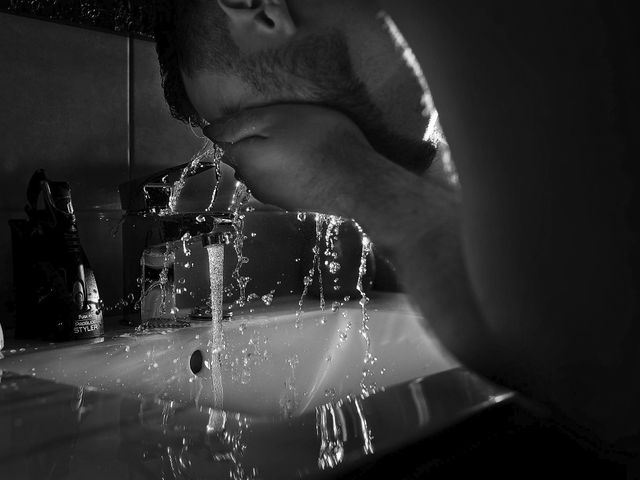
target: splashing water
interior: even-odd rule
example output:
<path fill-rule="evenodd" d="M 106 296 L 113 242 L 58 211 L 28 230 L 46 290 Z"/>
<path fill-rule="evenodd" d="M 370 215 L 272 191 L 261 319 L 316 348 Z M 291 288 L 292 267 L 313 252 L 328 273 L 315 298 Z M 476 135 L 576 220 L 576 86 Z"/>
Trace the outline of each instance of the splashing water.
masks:
<path fill-rule="evenodd" d="M 215 169 L 216 179 L 210 204 L 205 211 L 210 211 L 213 207 L 219 190 L 219 186 L 221 179 L 221 159 L 225 152 L 216 144 L 207 138 L 204 144 L 182 171 L 180 177 L 172 186 L 169 201 L 168 209 L 158 213 L 161 215 L 168 215 L 176 212 L 177 205 L 179 198 L 186 183 L 187 178 L 197 173 L 198 169 L 205 165 L 212 165 Z"/>
<path fill-rule="evenodd" d="M 324 314 L 326 305 L 324 297 L 322 271 L 320 257 L 320 246 L 323 240 L 323 228 L 327 227 L 324 233 L 325 250 L 324 255 L 326 259 L 325 264 L 332 275 L 337 274 L 342 266 L 337 262 L 338 256 L 335 246 L 339 235 L 340 227 L 345 221 L 339 217 L 316 214 L 316 240 L 313 249 L 313 255 L 312 266 L 303 281 L 304 288 L 299 301 L 296 316 L 295 327 L 300 329 L 305 297 L 307 296 L 309 287 L 313 282 L 317 271 L 320 294 L 320 308 Z M 371 369 L 376 364 L 377 358 L 372 354 L 369 322 L 370 318 L 367 308 L 370 301 L 365 291 L 364 281 L 367 271 L 367 260 L 372 251 L 373 243 L 357 223 L 356 227 L 362 235 L 362 248 L 359 268 L 358 272 L 357 289 L 360 294 L 360 304 L 362 315 L 362 323 L 359 332 L 365 342 L 365 351 L 360 386 L 362 395 L 366 397 L 376 392 L 377 384 L 372 380 L 373 374 Z M 332 313 L 336 311 L 343 305 L 339 302 L 334 302 L 331 306 Z M 346 332 L 340 332 L 340 339 L 343 344 L 347 337 Z M 344 302 L 350 301 L 350 297 L 345 297 Z"/>
<path fill-rule="evenodd" d="M 315 236 L 315 243 L 312 250 L 313 254 L 313 258 L 311 267 L 303 280 L 303 290 L 298 305 L 295 324 L 296 328 L 300 328 L 301 324 L 301 318 L 303 313 L 304 301 L 308 293 L 309 287 L 313 283 L 317 271 L 320 300 L 320 308 L 323 314 L 326 308 L 321 260 L 321 246 L 323 239 L 323 230 L 326 226 L 324 237 L 326 248 L 324 254 L 332 259 L 332 263 L 338 264 L 333 268 L 337 272 L 341 266 L 335 261 L 338 256 L 334 249 L 339 229 L 344 220 L 339 217 L 329 215 L 315 214 L 315 221 L 316 225 Z M 298 221 L 306 221 L 306 214 L 298 213 Z"/>
<path fill-rule="evenodd" d="M 247 446 L 243 441 L 244 434 L 249 428 L 249 420 L 237 414 L 235 418 L 237 425 L 237 430 L 234 432 L 228 425 L 221 436 L 222 443 L 227 445 L 231 448 L 230 454 L 221 459 L 231 463 L 231 468 L 229 475 L 230 480 L 252 480 L 259 477 L 258 471 L 254 468 L 245 467 L 242 462 L 242 459 Z"/>
<path fill-rule="evenodd" d="M 320 300 L 320 310 L 324 313 L 326 304 L 324 294 L 323 276 L 321 267 L 320 252 L 320 244 L 322 237 L 322 230 L 324 225 L 328 223 L 328 217 L 321 215 L 316 215 L 316 243 L 313 248 L 314 258 L 314 266 L 318 274 L 318 281 Z"/>
<path fill-rule="evenodd" d="M 282 409 L 283 417 L 286 419 L 292 419 L 298 406 L 299 401 L 298 398 L 298 393 L 296 387 L 296 379 L 295 370 L 299 363 L 299 358 L 297 354 L 292 355 L 294 356 L 288 357 L 286 361 L 291 370 L 289 377 L 285 380 L 285 389 L 279 403 Z"/>
<path fill-rule="evenodd" d="M 221 159 L 224 154 L 223 149 L 219 148 L 214 152 L 213 157 L 216 178 L 212 194 L 211 200 L 209 205 L 205 211 L 209 212 L 213 210 L 214 206 L 216 200 L 218 195 L 222 177 L 221 164 Z"/>
<path fill-rule="evenodd" d="M 327 221 L 325 237 L 325 250 L 324 254 L 326 258 L 325 265 L 329 267 L 330 273 L 335 275 L 340 269 L 341 265 L 337 261 L 339 255 L 336 249 L 336 243 L 338 239 L 341 225 L 345 222 L 343 218 L 335 216 L 327 216 Z"/>
<path fill-rule="evenodd" d="M 209 275 L 211 287 L 211 306 L 212 324 L 211 337 L 209 342 L 210 356 L 210 367 L 212 382 L 212 389 L 215 407 L 222 410 L 224 394 L 222 382 L 221 361 L 221 354 L 224 349 L 224 343 L 221 322 L 223 317 L 222 308 L 223 284 L 224 258 L 224 246 L 220 244 L 207 246 L 209 261 Z"/>
<path fill-rule="evenodd" d="M 246 306 L 246 288 L 251 279 L 241 275 L 241 269 L 249 261 L 243 254 L 244 239 L 245 210 L 251 198 L 251 193 L 247 188 L 245 184 L 241 182 L 237 182 L 230 208 L 233 214 L 232 224 L 234 229 L 234 240 L 233 245 L 237 258 L 237 262 L 232 275 L 239 289 L 239 294 L 236 303 L 240 308 Z"/>
<path fill-rule="evenodd" d="M 173 294 L 173 290 L 174 286 L 172 280 L 173 276 L 171 274 L 175 260 L 175 255 L 170 242 L 165 245 L 162 261 L 162 268 L 158 281 L 149 285 L 147 289 L 142 291 L 139 302 L 142 302 L 156 287 L 160 289 L 160 313 L 163 317 L 168 312 L 173 314 L 172 310 L 175 306 L 175 300 Z M 143 269 L 147 268 L 143 265 Z"/>
<path fill-rule="evenodd" d="M 318 460 L 318 467 L 322 470 L 337 467 L 344 459 L 345 452 L 344 443 L 346 439 L 346 421 L 342 410 L 343 402 L 339 401 L 336 405 L 330 404 L 323 405 L 316 408 L 316 429 L 317 433 L 320 438 L 320 450 Z"/>
<path fill-rule="evenodd" d="M 275 290 L 271 290 L 268 294 L 263 295 L 261 298 L 262 302 L 268 307 L 269 305 L 270 307 L 272 303 L 274 298 Z"/>
<path fill-rule="evenodd" d="M 374 453 L 373 440 L 373 436 L 371 431 L 368 426 L 367 420 L 364 414 L 363 409 L 362 400 L 360 397 L 356 397 L 354 401 L 359 421 L 362 436 L 363 440 L 363 450 L 366 456 Z"/>
<path fill-rule="evenodd" d="M 367 308 L 369 299 L 365 292 L 364 284 L 363 284 L 367 269 L 367 259 L 372 250 L 372 243 L 367 235 L 362 232 L 362 250 L 357 285 L 357 289 L 361 296 L 360 303 L 362 314 L 362 324 L 359 332 L 363 338 L 365 343 L 365 349 L 363 375 L 360 384 L 362 395 L 366 397 L 374 393 L 377 387 L 375 383 L 368 378 L 372 376 L 371 367 L 378 361 L 371 351 L 371 342 L 369 324 L 370 317 Z"/>
<path fill-rule="evenodd" d="M 191 256 L 191 251 L 189 246 L 189 242 L 190 242 L 192 238 L 191 234 L 188 232 L 186 233 L 185 233 L 181 239 L 183 251 L 184 255 L 187 257 Z"/>
<path fill-rule="evenodd" d="M 222 432 L 225 430 L 226 423 L 227 419 L 227 415 L 225 411 L 216 409 L 209 409 L 209 418 L 208 423 L 206 429 L 207 434 L 212 434 Z"/>

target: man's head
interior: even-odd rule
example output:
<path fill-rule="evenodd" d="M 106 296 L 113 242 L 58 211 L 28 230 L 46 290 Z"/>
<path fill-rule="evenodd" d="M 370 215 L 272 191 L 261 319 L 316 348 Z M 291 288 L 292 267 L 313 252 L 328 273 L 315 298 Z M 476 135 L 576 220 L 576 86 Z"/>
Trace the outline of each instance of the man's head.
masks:
<path fill-rule="evenodd" d="M 197 126 L 217 120 L 242 109 L 280 103 L 310 103 L 323 105 L 340 111 L 357 123 L 375 149 L 393 161 L 413 171 L 420 172 L 427 168 L 435 153 L 435 145 L 421 140 L 428 119 L 423 118 L 420 102 L 423 91 L 404 63 L 383 27 L 373 0 L 165 0 L 160 2 L 156 32 L 157 46 L 166 98 L 175 117 Z"/>

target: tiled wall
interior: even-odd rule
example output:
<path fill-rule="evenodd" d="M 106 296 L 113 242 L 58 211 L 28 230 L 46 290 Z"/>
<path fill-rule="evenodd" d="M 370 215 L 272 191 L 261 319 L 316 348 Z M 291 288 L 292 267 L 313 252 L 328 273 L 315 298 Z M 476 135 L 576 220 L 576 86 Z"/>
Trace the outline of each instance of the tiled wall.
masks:
<path fill-rule="evenodd" d="M 107 304 L 116 302 L 122 295 L 123 262 L 121 233 L 116 228 L 121 217 L 117 186 L 131 177 L 185 162 L 201 144 L 187 127 L 171 119 L 163 101 L 153 43 L 121 36 L 0 13 L 0 321 L 5 325 L 12 323 L 12 263 L 10 233 L 7 221 L 12 218 L 24 218 L 26 184 L 36 168 L 44 168 L 51 179 L 70 181 L 83 245 L 96 272 L 102 297 Z"/>

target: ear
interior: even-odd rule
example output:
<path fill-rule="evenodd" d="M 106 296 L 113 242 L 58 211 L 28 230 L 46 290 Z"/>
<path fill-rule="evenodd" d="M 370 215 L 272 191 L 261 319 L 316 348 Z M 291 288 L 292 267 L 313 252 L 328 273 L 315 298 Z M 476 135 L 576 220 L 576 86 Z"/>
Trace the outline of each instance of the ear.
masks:
<path fill-rule="evenodd" d="M 241 51 L 250 52 L 270 48 L 274 48 L 285 42 L 296 33 L 297 27 L 290 14 L 286 0 L 217 0 L 219 5 L 228 18 L 228 23 L 231 35 Z"/>

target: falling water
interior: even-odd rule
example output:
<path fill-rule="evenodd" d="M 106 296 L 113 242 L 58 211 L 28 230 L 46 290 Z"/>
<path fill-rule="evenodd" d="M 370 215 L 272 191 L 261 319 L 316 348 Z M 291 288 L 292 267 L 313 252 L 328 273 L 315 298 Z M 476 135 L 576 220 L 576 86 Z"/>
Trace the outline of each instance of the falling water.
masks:
<path fill-rule="evenodd" d="M 326 216 L 317 214 L 316 217 L 316 242 L 313 248 L 314 260 L 314 267 L 316 268 L 318 275 L 318 281 L 320 300 L 320 309 L 324 314 L 325 306 L 323 276 L 321 267 L 320 256 L 320 244 L 322 237 L 322 231 L 323 227 L 328 221 Z"/>
<path fill-rule="evenodd" d="M 225 411 L 220 409 L 209 409 L 209 417 L 208 424 L 206 428 L 207 434 L 210 434 L 222 432 L 225 430 L 227 417 Z"/>
<path fill-rule="evenodd" d="M 222 177 L 221 164 L 221 158 L 224 153 L 219 147 L 213 155 L 216 180 L 212 192 L 211 200 L 209 205 L 206 209 L 207 213 L 208 212 L 212 211 L 219 192 Z"/>
<path fill-rule="evenodd" d="M 218 194 L 221 177 L 221 171 L 220 162 L 225 152 L 219 146 L 207 138 L 204 144 L 182 171 L 180 177 L 173 185 L 170 195 L 168 209 L 159 213 L 162 215 L 175 214 L 178 201 L 186 182 L 187 178 L 195 174 L 201 166 L 208 164 L 215 168 L 216 178 L 213 190 L 211 201 L 207 211 L 212 209 Z"/>
<path fill-rule="evenodd" d="M 233 272 L 232 277 L 238 285 L 239 293 L 236 303 L 239 307 L 244 307 L 246 303 L 246 288 L 251 278 L 241 276 L 241 269 L 249 260 L 243 254 L 244 238 L 245 210 L 251 198 L 251 194 L 244 183 L 237 182 L 230 210 L 234 213 L 232 222 L 235 234 L 233 243 L 235 252 L 237 257 L 237 262 Z"/>
<path fill-rule="evenodd" d="M 165 250 L 163 256 L 163 265 L 159 277 L 160 299 L 160 313 L 163 315 L 169 311 L 172 315 L 176 313 L 173 309 L 175 308 L 175 303 L 173 299 L 173 287 L 174 287 L 170 281 L 170 269 L 173 268 L 175 259 L 175 254 L 170 243 L 166 243 Z M 167 307 L 169 304 L 169 310 Z"/>
<path fill-rule="evenodd" d="M 320 309 L 324 313 L 326 305 L 324 295 L 324 290 L 320 258 L 321 248 L 321 244 L 323 237 L 323 228 L 333 217 L 316 213 L 315 218 L 316 225 L 314 246 L 312 250 L 313 254 L 312 264 L 307 275 L 303 278 L 303 290 L 298 305 L 295 324 L 296 328 L 301 328 L 301 317 L 304 312 L 303 310 L 304 302 L 310 286 L 313 282 L 317 270 L 318 276 L 318 281 L 320 296 Z M 306 214 L 298 214 L 298 221 L 306 221 Z"/>
<path fill-rule="evenodd" d="M 368 426 L 368 423 L 363 411 L 362 399 L 360 397 L 356 397 L 354 401 L 359 421 L 362 436 L 363 440 L 363 450 L 366 456 L 374 453 L 373 440 L 373 436 L 371 431 Z"/>
<path fill-rule="evenodd" d="M 244 433 L 249 429 L 249 422 L 247 418 L 236 413 L 235 419 L 237 424 L 237 429 L 235 432 L 228 426 L 221 435 L 222 442 L 230 447 L 230 453 L 223 459 L 231 463 L 231 468 L 229 472 L 229 476 L 230 480 L 252 480 L 259 477 L 259 473 L 255 467 L 251 468 L 245 466 L 242 461 L 247 446 L 243 440 Z"/>
<path fill-rule="evenodd" d="M 322 405 L 316 408 L 316 431 L 320 438 L 320 450 L 318 460 L 318 467 L 322 470 L 329 468 L 335 468 L 343 461 L 345 454 L 344 443 L 346 439 L 346 421 L 342 409 L 344 402 L 340 401 L 335 404 L 328 404 Z"/>
<path fill-rule="evenodd" d="M 372 250 L 372 244 L 368 236 L 362 232 L 362 250 L 357 285 L 357 289 L 361 296 L 360 303 L 362 314 L 362 324 L 359 331 L 365 342 L 365 348 L 364 365 L 362 373 L 363 375 L 360 385 L 362 395 L 366 397 L 376 391 L 376 384 L 371 380 L 372 374 L 371 367 L 375 364 L 377 360 L 373 355 L 371 351 L 371 343 L 369 323 L 370 317 L 367 308 L 369 301 L 363 284 L 367 269 L 367 259 Z"/>
<path fill-rule="evenodd" d="M 333 216 L 328 216 L 325 238 L 325 250 L 324 254 L 326 259 L 325 263 L 331 275 L 336 275 L 341 269 L 341 265 L 338 261 L 339 254 L 336 250 L 336 245 L 339 235 L 340 228 L 344 221 L 341 217 Z M 337 284 L 333 287 L 336 292 L 341 288 L 340 285 L 337 285 L 338 277 L 333 280 Z"/>
<path fill-rule="evenodd" d="M 209 262 L 209 274 L 211 289 L 211 307 L 212 323 L 211 338 L 209 343 L 210 353 L 210 357 L 209 368 L 211 373 L 214 404 L 217 409 L 222 409 L 224 392 L 223 391 L 221 367 L 221 353 L 224 348 L 222 328 L 221 322 L 222 318 L 223 273 L 224 265 L 224 245 L 216 244 L 207 247 Z"/>
<path fill-rule="evenodd" d="M 279 403 L 282 409 L 283 417 L 286 419 L 291 419 L 294 415 L 299 403 L 296 385 L 296 376 L 295 372 L 299 362 L 299 358 L 297 353 L 286 359 L 286 361 L 291 370 L 289 376 L 285 382 L 285 389 Z"/>

